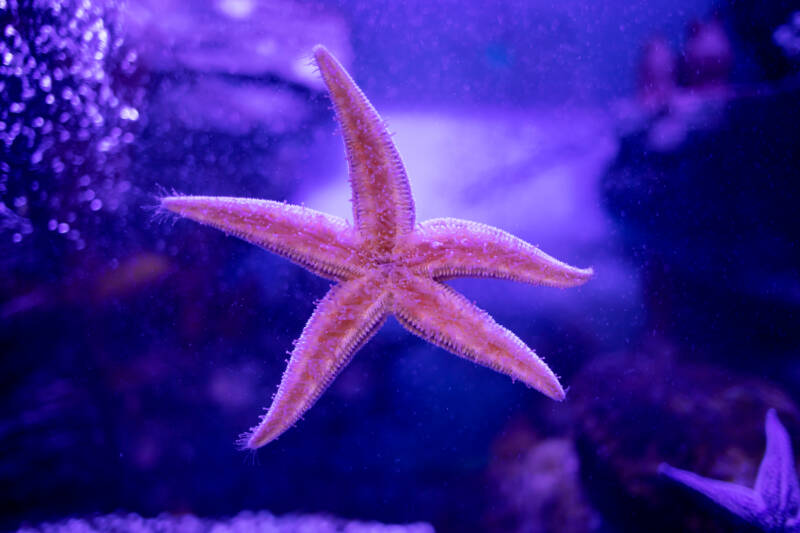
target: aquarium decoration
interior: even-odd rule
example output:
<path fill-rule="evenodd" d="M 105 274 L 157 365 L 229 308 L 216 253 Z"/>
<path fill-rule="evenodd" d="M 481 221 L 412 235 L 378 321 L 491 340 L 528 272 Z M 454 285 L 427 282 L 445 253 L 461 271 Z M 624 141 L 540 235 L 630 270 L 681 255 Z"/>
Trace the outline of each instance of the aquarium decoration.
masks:
<path fill-rule="evenodd" d="M 313 273 L 336 282 L 316 308 L 294 348 L 274 400 L 259 425 L 241 439 L 242 446 L 252 449 L 260 448 L 286 431 L 309 409 L 356 352 L 375 333 L 391 313 L 410 332 L 457 355 L 513 377 L 559 401 L 566 395 L 556 376 L 544 362 L 515 335 L 495 322 L 488 314 L 441 282 L 455 277 L 489 277 L 559 287 L 574 287 L 587 281 L 594 271 L 572 267 L 502 230 L 474 222 L 448 218 L 434 219 L 416 225 L 414 203 L 405 169 L 384 122 L 339 62 L 322 46 L 316 46 L 313 54 L 329 93 L 344 137 L 352 190 L 354 226 L 340 218 L 302 207 L 274 201 L 242 198 L 174 195 L 160 199 L 163 209 L 222 230 L 292 260 Z"/>

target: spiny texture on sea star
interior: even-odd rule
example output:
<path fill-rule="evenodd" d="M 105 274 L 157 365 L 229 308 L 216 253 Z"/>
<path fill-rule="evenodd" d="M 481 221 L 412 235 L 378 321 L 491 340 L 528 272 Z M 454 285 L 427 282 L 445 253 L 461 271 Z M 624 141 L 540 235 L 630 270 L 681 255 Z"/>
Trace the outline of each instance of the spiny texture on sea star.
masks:
<path fill-rule="evenodd" d="M 576 269 L 548 256 L 535 247 L 497 228 L 458 219 L 434 219 L 416 225 L 414 204 L 404 166 L 380 116 L 338 61 L 323 46 L 316 46 L 313 54 L 329 93 L 344 137 L 353 196 L 354 227 L 340 218 L 298 206 L 266 200 L 222 197 L 172 196 L 163 198 L 161 206 L 182 216 L 222 230 L 292 260 L 316 274 L 336 282 L 316 308 L 296 344 L 272 404 L 258 425 L 242 438 L 241 445 L 253 449 L 266 445 L 288 429 L 308 410 L 355 353 L 373 335 L 391 313 L 411 332 L 453 353 L 520 380 L 556 400 L 564 399 L 564 392 L 555 375 L 539 357 L 511 332 L 496 323 L 490 316 L 441 281 L 466 276 L 507 279 L 559 287 L 579 286 L 593 275 L 591 269 Z"/>
<path fill-rule="evenodd" d="M 745 521 L 768 532 L 780 532 L 785 533 L 800 532 L 800 490 L 790 438 L 785 428 L 780 422 L 774 409 L 770 409 L 767 414 L 765 426 L 767 444 L 765 453 L 759 468 L 753 489 L 727 482 L 705 478 L 691 472 L 675 468 L 665 464 L 660 465 L 659 472 L 684 485 L 698 492 Z"/>

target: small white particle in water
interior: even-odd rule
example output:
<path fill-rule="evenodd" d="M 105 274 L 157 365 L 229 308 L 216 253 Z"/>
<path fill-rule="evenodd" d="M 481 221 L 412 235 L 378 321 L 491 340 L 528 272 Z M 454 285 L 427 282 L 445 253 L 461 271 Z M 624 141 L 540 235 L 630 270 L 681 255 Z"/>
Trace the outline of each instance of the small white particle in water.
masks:
<path fill-rule="evenodd" d="M 55 99 L 54 95 L 52 94 L 48 94 L 45 98 L 45 102 L 49 105 L 51 105 L 54 103 Z"/>
<path fill-rule="evenodd" d="M 52 86 L 52 80 L 50 76 L 46 75 L 41 78 L 40 82 L 40 86 L 42 90 L 46 91 L 50 91 L 50 90 Z"/>
<path fill-rule="evenodd" d="M 27 198 L 24 196 L 20 196 L 14 199 L 14 206 L 18 208 L 25 206 L 27 203 Z"/>
<path fill-rule="evenodd" d="M 93 211 L 97 211 L 101 209 L 103 204 L 101 200 L 97 198 L 96 198 L 91 201 L 90 205 L 90 209 Z"/>
<path fill-rule="evenodd" d="M 17 243 L 21 242 L 22 238 L 22 235 L 19 233 L 14 233 L 12 237 L 12 241 L 15 243 Z"/>
<path fill-rule="evenodd" d="M 13 59 L 13 55 L 9 52 L 5 52 L 3 55 L 3 64 L 5 65 L 9 65 Z"/>
<path fill-rule="evenodd" d="M 57 221 L 54 219 L 50 219 L 48 222 L 48 229 L 51 230 L 51 231 L 56 229 L 58 225 Z"/>
<path fill-rule="evenodd" d="M 64 222 L 58 224 L 57 229 L 58 233 L 60 234 L 64 234 L 68 232 L 69 230 L 69 224 L 68 224 Z"/>

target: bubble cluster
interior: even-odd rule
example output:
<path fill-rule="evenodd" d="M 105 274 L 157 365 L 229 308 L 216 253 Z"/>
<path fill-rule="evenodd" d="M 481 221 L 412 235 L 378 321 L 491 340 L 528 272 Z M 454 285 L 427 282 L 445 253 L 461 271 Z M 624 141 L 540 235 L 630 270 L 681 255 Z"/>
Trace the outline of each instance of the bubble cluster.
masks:
<path fill-rule="evenodd" d="M 138 103 L 143 99 L 135 80 L 137 55 L 124 45 L 120 25 L 120 9 L 118 0 L 0 0 L 0 242 L 20 243 L 30 235 L 45 231 L 48 238 L 64 237 L 79 249 L 87 246 L 82 230 L 97 212 L 117 206 L 120 190 L 131 185 L 122 177 L 126 164 L 126 146 L 133 142 L 139 119 Z"/>

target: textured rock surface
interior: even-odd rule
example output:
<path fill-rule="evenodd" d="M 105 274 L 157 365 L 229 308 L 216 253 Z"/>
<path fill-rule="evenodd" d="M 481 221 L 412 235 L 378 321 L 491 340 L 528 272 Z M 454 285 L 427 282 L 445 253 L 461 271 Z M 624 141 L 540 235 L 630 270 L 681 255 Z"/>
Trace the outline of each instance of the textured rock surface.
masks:
<path fill-rule="evenodd" d="M 483 524 L 492 532 L 537 533 L 557 532 L 562 533 L 588 533 L 601 531 L 602 522 L 599 515 L 590 505 L 580 481 L 579 461 L 573 441 L 568 438 L 542 438 L 528 419 L 516 418 L 506 427 L 492 444 L 492 457 L 487 470 L 490 504 Z"/>

